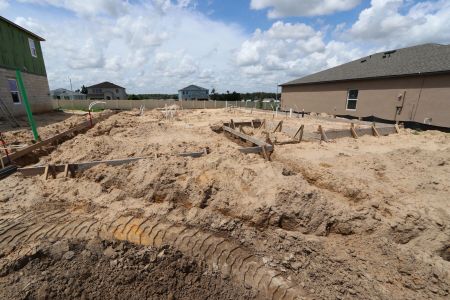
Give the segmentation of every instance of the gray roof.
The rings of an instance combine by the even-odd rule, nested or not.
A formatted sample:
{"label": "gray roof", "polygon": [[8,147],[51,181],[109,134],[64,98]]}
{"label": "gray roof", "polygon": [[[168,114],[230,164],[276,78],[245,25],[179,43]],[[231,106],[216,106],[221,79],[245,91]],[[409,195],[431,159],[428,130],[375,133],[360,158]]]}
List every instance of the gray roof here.
{"label": "gray roof", "polygon": [[450,72],[450,45],[429,44],[415,46],[401,49],[382,52],[358,59],[354,61],[316,73],[282,84],[282,86],[289,85],[297,85],[348,80],[403,76],[416,75],[427,73],[435,73]]}
{"label": "gray roof", "polygon": [[66,95],[84,95],[84,94],[77,92],[71,91],[67,89],[61,88],[57,88],[59,89],[52,90],[50,91],[51,95],[58,96],[63,94]]}
{"label": "gray roof", "polygon": [[104,82],[90,86],[86,87],[87,88],[119,88],[124,89],[126,88],[117,85],[113,83],[106,81]]}
{"label": "gray roof", "polygon": [[179,91],[190,90],[209,90],[195,85],[190,85],[184,88],[179,90]]}

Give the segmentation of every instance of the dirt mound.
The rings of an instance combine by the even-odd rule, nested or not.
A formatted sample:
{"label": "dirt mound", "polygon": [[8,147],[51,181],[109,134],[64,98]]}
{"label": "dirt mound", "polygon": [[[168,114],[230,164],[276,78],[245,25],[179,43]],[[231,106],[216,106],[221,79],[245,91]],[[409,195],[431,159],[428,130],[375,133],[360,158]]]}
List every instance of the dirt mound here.
{"label": "dirt mound", "polygon": [[[40,244],[42,239],[82,238],[87,241],[97,236],[105,240],[121,240],[157,248],[168,245],[171,252],[180,251],[185,259],[195,259],[200,267],[206,264],[209,275],[219,271],[238,290],[256,293],[257,297],[277,299],[313,298],[318,299],[421,299],[426,298],[447,299],[450,291],[449,257],[450,211],[448,196],[450,189],[450,135],[440,132],[414,132],[406,130],[384,137],[362,136],[357,139],[343,138],[327,143],[311,139],[297,144],[277,145],[269,163],[256,154],[241,154],[238,143],[210,130],[210,125],[232,119],[236,122],[265,118],[275,126],[282,118],[269,115],[253,115],[234,110],[181,110],[175,119],[164,119],[159,111],[148,111],[141,115],[127,112],[117,113],[86,132],[58,146],[57,150],[39,158],[41,163],[56,163],[141,157],[146,158],[126,165],[112,166],[100,165],[78,173],[74,178],[64,178],[61,173],[56,179],[28,178],[15,174],[4,180],[0,188],[0,235],[0,250],[3,254],[2,262],[17,261],[7,251],[28,251],[27,244]],[[319,124],[328,129],[350,128],[348,123],[325,122],[311,117],[290,119],[283,117],[283,127],[297,129],[304,125],[305,133],[316,131]],[[180,157],[175,153],[198,151],[206,146],[212,151],[200,158]],[[235,294],[212,294],[211,298],[227,298]],[[289,137],[277,132],[271,135],[281,141]],[[247,126],[243,131],[258,132]]]}
{"label": "dirt mound", "polygon": [[251,291],[236,287],[229,279],[222,278],[219,273],[212,273],[206,268],[191,258],[184,257],[181,253],[166,247],[160,249],[141,247],[122,242],[111,243],[106,241],[92,240],[88,242],[73,240],[62,240],[57,242],[42,244],[31,253],[13,260],[0,271],[0,298],[6,299],[159,299],[249,299],[253,296]]}

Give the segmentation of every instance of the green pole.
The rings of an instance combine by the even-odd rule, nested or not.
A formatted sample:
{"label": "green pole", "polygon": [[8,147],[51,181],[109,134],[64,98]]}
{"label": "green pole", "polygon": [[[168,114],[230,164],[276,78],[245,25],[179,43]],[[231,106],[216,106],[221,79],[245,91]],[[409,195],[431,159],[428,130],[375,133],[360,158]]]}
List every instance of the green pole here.
{"label": "green pole", "polygon": [[36,141],[40,140],[37,130],[35,122],[33,118],[32,112],[29,104],[27,95],[20,70],[16,70],[16,76],[21,94],[22,96],[22,100],[24,104],[27,114],[28,120],[32,130],[35,142]]}

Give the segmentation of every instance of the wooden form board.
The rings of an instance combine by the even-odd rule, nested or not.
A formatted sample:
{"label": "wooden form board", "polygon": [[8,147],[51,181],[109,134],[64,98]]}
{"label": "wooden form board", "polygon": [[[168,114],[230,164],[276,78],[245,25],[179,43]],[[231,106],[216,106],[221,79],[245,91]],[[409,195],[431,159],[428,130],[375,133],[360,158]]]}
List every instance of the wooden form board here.
{"label": "wooden form board", "polygon": [[[329,140],[330,139],[335,139],[347,137],[354,137],[350,129],[345,129],[343,130],[326,130],[325,132]],[[376,130],[380,136],[385,136],[391,134],[393,134],[397,132],[394,126],[390,126],[388,127],[376,127]],[[366,128],[359,128],[355,127],[354,129],[357,136],[358,137],[366,135],[370,135],[373,136],[374,132],[372,127]]]}
{"label": "wooden form board", "polygon": [[[45,146],[57,141],[67,136],[76,132],[83,131],[91,126],[90,121],[86,121],[68,130],[42,141],[27,147],[19,150],[13,153],[9,154],[9,158],[13,160],[17,159]],[[107,113],[97,118],[93,119],[93,125],[111,116],[115,112],[110,112],[112,113]],[[5,165],[9,164],[8,157],[4,156],[0,157]]]}
{"label": "wooden form board", "polygon": [[[73,170],[71,171],[80,171],[85,170],[92,167],[100,164],[104,164],[114,166],[120,165],[133,162],[138,160],[145,159],[145,157],[141,157],[137,158],[132,158],[115,160],[87,162],[70,164],[62,165],[55,165],[51,166],[54,172],[58,173],[63,172],[67,173],[68,170],[66,170],[67,166]],[[44,174],[49,170],[49,165],[45,166],[29,167],[23,168],[19,168],[17,171],[21,173],[25,176],[32,176]]]}
{"label": "wooden form board", "polygon": [[224,125],[223,130],[230,133],[235,136],[251,143],[257,146],[258,147],[249,147],[247,148],[252,148],[247,150],[244,148],[239,149],[241,152],[246,153],[254,153],[261,152],[263,151],[262,147],[265,147],[266,152],[272,152],[274,148],[273,149],[273,145],[271,145],[252,136],[247,135],[231,128]]}
{"label": "wooden form board", "polygon": [[[350,122],[348,129],[327,129],[322,125],[322,129],[326,137],[330,140],[348,137],[353,137],[351,130],[351,124]],[[389,125],[383,124],[383,126],[375,127],[377,133],[381,136],[385,136],[391,134],[398,133],[394,125]],[[304,130],[302,140],[307,141],[321,140],[322,136],[319,130],[315,132],[308,131]],[[355,132],[358,137],[366,135],[375,135],[371,125],[371,127],[363,128],[359,128],[355,126],[354,128]],[[291,136],[295,136],[299,129],[283,125],[282,131],[287,134]],[[277,123],[268,123],[268,128],[275,128]]]}
{"label": "wooden form board", "polygon": [[254,127],[257,128],[261,126],[262,122],[262,120],[256,119],[251,121],[235,122],[224,122],[223,125],[227,127],[229,127],[233,129],[232,127],[232,123],[233,123],[235,127],[244,126]]}
{"label": "wooden form board", "polygon": [[[138,157],[134,158],[130,158],[113,160],[97,161],[77,163],[57,165],[51,165],[20,168],[16,170],[21,173],[25,176],[32,176],[44,174],[46,180],[49,174],[53,176],[57,173],[65,172],[64,173],[67,178],[68,172],[72,173],[78,171],[82,171],[90,168],[100,164],[105,164],[111,166],[116,166],[134,162],[140,160],[146,159],[150,159],[150,157]],[[208,153],[207,149],[202,150],[204,151],[196,152],[180,153],[176,156],[185,157],[191,157],[195,158],[200,157]]]}

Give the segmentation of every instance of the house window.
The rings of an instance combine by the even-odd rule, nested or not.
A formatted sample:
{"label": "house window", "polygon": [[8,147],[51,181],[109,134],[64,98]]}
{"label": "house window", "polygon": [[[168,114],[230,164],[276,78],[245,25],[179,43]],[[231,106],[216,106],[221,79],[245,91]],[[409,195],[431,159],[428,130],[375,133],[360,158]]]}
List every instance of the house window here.
{"label": "house window", "polygon": [[37,53],[35,45],[35,41],[33,39],[29,38],[28,41],[29,41],[29,45],[31,53],[32,56],[36,58],[37,58]]}
{"label": "house window", "polygon": [[348,93],[346,108],[346,110],[349,110],[356,111],[358,96],[358,90],[349,90]]}
{"label": "house window", "polygon": [[12,97],[13,103],[18,104],[22,103],[21,102],[20,95],[18,90],[17,81],[14,79],[8,79],[8,83],[10,91]]}

